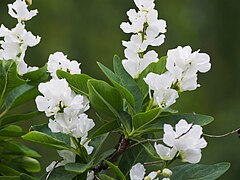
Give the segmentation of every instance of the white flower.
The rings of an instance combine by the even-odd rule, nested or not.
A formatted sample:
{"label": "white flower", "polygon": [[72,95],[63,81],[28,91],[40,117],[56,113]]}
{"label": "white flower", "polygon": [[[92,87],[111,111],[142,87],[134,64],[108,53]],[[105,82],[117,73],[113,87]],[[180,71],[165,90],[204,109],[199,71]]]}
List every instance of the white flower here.
{"label": "white flower", "polygon": [[167,54],[168,57],[166,66],[167,70],[175,76],[175,81],[179,87],[181,92],[182,91],[187,91],[194,90],[199,86],[197,83],[197,72],[205,73],[205,72],[209,71],[211,67],[209,54],[203,53],[199,53],[199,51],[192,52],[192,50],[190,46],[182,47],[180,46],[175,49],[169,50]]}
{"label": "white flower", "polygon": [[8,4],[9,11],[8,9],[9,16],[10,15],[14,18],[18,19],[18,21],[25,21],[29,20],[33,17],[37,15],[38,11],[36,10],[32,10],[30,11],[26,8],[28,7],[26,1],[24,0],[17,0],[12,4]]}
{"label": "white flower", "polygon": [[159,106],[160,108],[164,109],[170,106],[176,102],[176,100],[179,96],[177,91],[173,89],[171,89],[172,83],[173,85],[174,78],[170,73],[166,72],[166,73],[160,75],[153,73],[149,73],[145,79],[144,77],[144,80],[149,87],[149,94],[151,99],[151,90],[155,91],[154,92],[153,94],[154,104]]}
{"label": "white flower", "polygon": [[134,0],[134,1],[136,5],[139,9],[141,11],[150,11],[154,9],[155,5],[154,0]]}
{"label": "white flower", "polygon": [[[160,157],[165,160],[171,160],[174,156],[173,157],[174,151],[176,151],[177,150],[182,159],[182,161],[192,163],[197,163],[200,161],[201,157],[201,149],[206,147],[207,143],[203,137],[201,137],[202,133],[202,127],[198,125],[189,124],[183,119],[177,123],[175,127],[175,131],[174,131],[172,126],[167,124],[164,125],[164,132],[163,141],[168,147],[161,145],[160,146],[155,144],[155,148]],[[171,156],[171,150],[173,154]]]}
{"label": "white flower", "polygon": [[76,115],[80,113],[82,113],[89,109],[89,102],[85,96],[77,95],[72,91],[67,82],[65,79],[53,79],[48,82],[44,83],[40,83],[38,87],[39,91],[44,95],[42,96],[37,96],[36,100],[37,107],[39,111],[44,111],[47,117],[61,113],[65,113],[68,115]]}
{"label": "white flower", "polygon": [[144,167],[141,163],[138,163],[136,164],[131,168],[130,173],[130,179],[133,180],[143,180],[144,178],[145,172],[146,174],[146,169]]}
{"label": "white flower", "polygon": [[165,177],[169,177],[173,175],[171,174],[173,174],[171,170],[167,168],[165,168],[162,170],[162,175]]}
{"label": "white flower", "polygon": [[48,70],[53,78],[57,78],[56,72],[57,70],[61,70],[69,72],[72,74],[80,74],[81,72],[81,68],[80,70],[79,65],[81,64],[76,61],[71,61],[68,59],[66,58],[68,57],[61,52],[57,52],[55,53],[50,55],[48,61]]}
{"label": "white flower", "polygon": [[[54,134],[60,132],[64,134],[68,134],[74,137],[78,138],[82,137],[87,136],[89,130],[90,131],[95,125],[95,124],[93,120],[88,118],[89,117],[85,114],[84,113],[77,116],[70,116],[64,113],[60,113],[56,115],[55,119],[50,119],[49,122],[48,126]],[[90,150],[89,148],[89,153],[92,152],[91,148]]]}
{"label": "white flower", "polygon": [[94,180],[94,171],[90,171],[89,173],[88,171],[87,178],[86,180]]}

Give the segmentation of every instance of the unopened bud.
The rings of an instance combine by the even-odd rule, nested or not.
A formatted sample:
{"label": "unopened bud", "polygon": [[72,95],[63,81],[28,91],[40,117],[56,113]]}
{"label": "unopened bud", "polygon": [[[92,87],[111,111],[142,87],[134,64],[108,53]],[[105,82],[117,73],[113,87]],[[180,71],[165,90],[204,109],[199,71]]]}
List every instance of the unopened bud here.
{"label": "unopened bud", "polygon": [[157,172],[157,176],[160,176],[161,174],[161,170],[158,170]]}
{"label": "unopened bud", "polygon": [[143,179],[146,180],[150,180],[152,179],[148,176],[147,176]]}
{"label": "unopened bud", "polygon": [[172,175],[172,171],[170,169],[164,168],[162,171],[162,175],[165,177],[170,177]]}
{"label": "unopened bud", "polygon": [[26,2],[28,5],[28,6],[32,5],[32,0],[26,0]]}

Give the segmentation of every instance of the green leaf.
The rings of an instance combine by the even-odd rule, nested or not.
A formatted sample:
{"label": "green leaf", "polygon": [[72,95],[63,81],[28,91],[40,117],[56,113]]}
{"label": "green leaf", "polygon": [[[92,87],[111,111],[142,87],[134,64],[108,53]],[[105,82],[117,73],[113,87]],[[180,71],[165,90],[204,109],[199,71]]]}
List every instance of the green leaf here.
{"label": "green leaf", "polygon": [[18,176],[0,176],[0,180],[19,180],[21,178]]}
{"label": "green leaf", "polygon": [[40,164],[36,159],[29,157],[23,156],[25,157],[18,157],[14,159],[13,160],[14,164],[17,165],[22,168],[29,172],[39,172],[41,170],[40,165]]}
{"label": "green leaf", "polygon": [[124,175],[119,168],[110,162],[106,160],[104,162],[114,171],[119,179],[120,180],[126,180],[125,176]]}
{"label": "green leaf", "polygon": [[116,149],[112,149],[114,148],[110,149],[109,149],[98,156],[96,158],[94,162],[95,162],[95,164],[101,163],[102,161],[106,159],[116,151]]}
{"label": "green leaf", "polygon": [[117,121],[115,120],[110,122],[109,122],[99,127],[89,138],[90,139],[92,139],[103,134],[105,134],[114,130],[120,127],[119,126],[119,125]]}
{"label": "green leaf", "polygon": [[137,112],[141,111],[143,100],[143,95],[137,84],[134,79],[130,76],[124,68],[122,64],[121,59],[116,55],[114,56],[114,60],[113,62],[115,74],[119,77],[120,81],[120,85],[121,85],[127,89],[134,97],[135,103],[135,108]]}
{"label": "green leaf", "polygon": [[218,178],[222,175],[229,169],[230,165],[230,163],[222,162],[224,163],[220,163],[212,165],[193,164],[188,164],[177,166],[172,168],[173,174],[171,177],[171,180],[214,180]]}
{"label": "green leaf", "polygon": [[138,131],[143,128],[148,124],[155,120],[159,116],[162,111],[163,110],[159,108],[155,108],[155,109],[150,110],[146,112],[140,113],[139,113],[133,117],[132,123],[135,131]]}
{"label": "green leaf", "polygon": [[16,137],[20,137],[23,133],[22,132],[22,128],[18,126],[14,125],[9,125],[9,126],[1,128],[0,131],[0,136]]}
{"label": "green leaf", "polygon": [[171,115],[160,117],[154,120],[153,122],[146,126],[145,127],[143,131],[141,133],[151,132],[153,131],[157,131],[163,129],[164,124],[169,124],[173,126],[175,126],[181,119],[185,119],[188,123],[191,123],[202,126],[208,125],[210,123],[214,120],[214,118],[210,116],[198,114],[173,114],[175,115]]}
{"label": "green leaf", "polygon": [[161,74],[165,72],[166,62],[167,56],[163,56],[165,57],[160,58],[158,62],[154,62],[149,65],[148,66],[139,76],[137,80],[138,86],[140,87],[142,94],[146,95],[148,92],[148,87],[144,80],[142,79],[144,78],[151,72],[158,74]]}
{"label": "green leaf", "polygon": [[91,169],[91,163],[86,164],[74,163],[69,163],[65,165],[65,170],[71,172],[78,174],[81,174],[88,170],[90,167]]}
{"label": "green leaf", "polygon": [[135,101],[133,96],[130,92],[130,91],[125,88],[121,85],[120,85],[121,83],[120,78],[116,75],[109,69],[102,64],[98,62],[98,65],[103,72],[108,78],[116,88],[122,96],[122,97],[126,99],[126,101],[130,104],[133,109],[135,109]]}
{"label": "green leaf", "polygon": [[33,99],[38,95],[38,91],[37,91],[36,87],[26,84],[20,85],[22,86],[17,87],[10,92],[8,94],[5,99],[4,104],[5,108],[8,110],[9,110],[19,105],[21,105],[26,102]]}
{"label": "green leaf", "polygon": [[27,135],[22,136],[23,139],[34,142],[41,144],[43,144],[54,148],[58,150],[65,150],[63,149],[69,150],[73,148],[70,147],[64,142],[50,136],[44,133],[36,131],[32,131],[26,134]]}
{"label": "green leaf", "polygon": [[91,155],[94,159],[100,150],[102,146],[109,134],[107,133],[105,134],[104,134],[95,138],[94,138],[90,141],[89,145],[94,147],[94,150],[92,154]]}
{"label": "green leaf", "polygon": [[119,114],[118,112],[122,111],[123,107],[123,102],[121,97],[119,93],[116,89],[105,82],[104,81],[96,80],[90,80],[88,81],[89,95],[89,99],[93,108],[98,112],[100,116],[105,117],[106,117],[106,115],[110,117],[114,117],[119,118]]}
{"label": "green leaf", "polygon": [[29,72],[23,75],[23,77],[29,81],[28,84],[35,86],[36,86],[40,83],[42,82],[46,82],[49,78],[49,73],[47,71],[47,63],[46,65],[40,68],[35,71]]}
{"label": "green leaf", "polygon": [[37,179],[29,175],[22,173],[20,176],[20,180],[35,180]]}
{"label": "green leaf", "polygon": [[133,147],[126,150],[128,151],[125,151],[119,163],[119,168],[123,173],[128,180],[129,178],[128,176],[130,171],[131,167],[138,163],[144,163],[152,160],[151,158],[142,146],[135,146]]}
{"label": "green leaf", "polygon": [[8,116],[4,118],[0,119],[0,126],[3,126],[11,124],[25,120],[31,119],[32,118],[41,114],[40,112],[36,111],[35,112],[27,113],[28,114],[23,114]]}
{"label": "green leaf", "polygon": [[44,124],[32,126],[30,130],[32,131],[36,131],[41,132],[48,135],[49,136],[53,138],[63,142],[69,146],[71,146],[70,143],[70,136],[62,133],[53,133],[48,126],[48,124],[46,123]]}
{"label": "green leaf", "polygon": [[17,171],[11,168],[0,163],[0,174],[4,175],[5,176],[16,176],[20,175],[20,172]]}
{"label": "green leaf", "polygon": [[59,167],[55,169],[54,169],[49,176],[48,175],[48,173],[44,174],[40,179],[41,180],[45,180],[47,179],[47,175],[48,176],[48,180],[61,180],[59,179],[66,180],[70,180],[78,175],[76,174],[65,170],[64,167]]}
{"label": "green leaf", "polygon": [[104,174],[99,174],[100,180],[115,180],[115,179],[111,177]]}
{"label": "green leaf", "polygon": [[19,155],[23,155],[31,157],[38,158],[42,156],[40,155],[35,151],[22,144],[18,142],[2,141],[0,141],[0,146],[11,152],[11,154]]}
{"label": "green leaf", "polygon": [[88,96],[89,91],[88,88],[87,84],[88,80],[93,79],[93,78],[87,75],[83,74],[71,74],[67,72],[59,70],[57,71],[57,75],[61,80],[62,78],[66,79],[70,86],[76,93],[81,94]]}
{"label": "green leaf", "polygon": [[0,60],[0,106],[2,105],[3,99],[5,95],[13,89],[25,83],[26,81],[23,80],[18,77],[17,70],[17,66],[15,62],[16,61],[10,60],[6,61],[4,60]]}

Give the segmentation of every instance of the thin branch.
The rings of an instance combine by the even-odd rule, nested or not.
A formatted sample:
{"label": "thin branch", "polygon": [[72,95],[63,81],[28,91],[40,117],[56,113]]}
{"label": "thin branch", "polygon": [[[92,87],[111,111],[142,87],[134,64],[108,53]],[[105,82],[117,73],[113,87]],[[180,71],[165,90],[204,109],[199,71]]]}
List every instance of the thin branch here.
{"label": "thin branch", "polygon": [[147,166],[156,165],[160,163],[164,164],[165,162],[162,160],[158,161],[148,162],[142,163]]}
{"label": "thin branch", "polygon": [[212,138],[222,138],[236,133],[240,134],[240,128],[237,129],[232,131],[221,135],[217,135],[203,134],[204,136]]}
{"label": "thin branch", "polygon": [[162,139],[164,138],[160,138],[156,139],[146,139],[138,142],[130,146],[129,145],[129,149],[134,147],[140,144],[142,144],[148,142],[156,142],[164,140]]}

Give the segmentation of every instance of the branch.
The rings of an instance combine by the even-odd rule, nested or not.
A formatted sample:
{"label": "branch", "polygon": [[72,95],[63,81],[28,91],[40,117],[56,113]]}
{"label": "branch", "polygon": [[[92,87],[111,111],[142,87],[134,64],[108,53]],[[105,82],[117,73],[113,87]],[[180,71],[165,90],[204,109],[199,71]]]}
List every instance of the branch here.
{"label": "branch", "polygon": [[204,136],[212,138],[222,138],[233,134],[238,133],[240,138],[240,128],[237,129],[232,131],[221,135],[215,135],[203,134]]}

